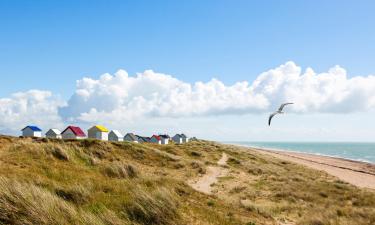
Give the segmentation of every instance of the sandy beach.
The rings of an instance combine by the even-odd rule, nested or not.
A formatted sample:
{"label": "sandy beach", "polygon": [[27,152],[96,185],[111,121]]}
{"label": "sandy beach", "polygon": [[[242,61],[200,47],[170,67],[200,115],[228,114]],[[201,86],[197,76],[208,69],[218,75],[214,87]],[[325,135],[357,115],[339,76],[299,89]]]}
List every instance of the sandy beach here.
{"label": "sandy beach", "polygon": [[267,154],[278,158],[307,166],[311,168],[327,172],[327,173],[337,177],[342,180],[349,183],[359,187],[366,188],[375,189],[375,164],[368,163],[345,159],[326,156],[315,155],[311,154],[285,151],[278,151],[265,149],[255,148],[250,148],[263,154]]}

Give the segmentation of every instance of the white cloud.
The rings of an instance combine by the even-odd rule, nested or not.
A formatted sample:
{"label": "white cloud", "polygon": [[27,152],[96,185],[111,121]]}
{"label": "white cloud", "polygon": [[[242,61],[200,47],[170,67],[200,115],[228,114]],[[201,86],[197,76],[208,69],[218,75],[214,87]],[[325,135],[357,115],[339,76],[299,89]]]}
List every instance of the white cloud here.
{"label": "white cloud", "polygon": [[199,82],[192,84],[181,81],[169,75],[157,73],[149,70],[131,77],[123,69],[113,75],[107,74],[102,75],[99,79],[85,78],[77,82],[77,90],[69,101],[67,106],[60,109],[60,114],[66,119],[74,121],[94,122],[99,121],[112,121],[116,123],[120,121],[130,121],[138,118],[151,117],[176,117],[222,115],[232,115],[272,111],[282,102],[291,101],[296,103],[288,109],[292,112],[301,113],[313,112],[344,113],[359,111],[367,111],[375,107],[375,76],[347,78],[346,71],[338,66],[331,68],[328,72],[317,74],[309,67],[304,73],[294,62],[289,62],[276,68],[260,74],[252,84],[245,81],[236,83],[228,87],[219,80],[213,79],[207,83]]}
{"label": "white cloud", "polygon": [[104,74],[97,80],[89,78],[84,78],[77,82],[77,89],[75,93],[69,101],[68,106],[60,110],[62,116],[68,119],[78,119],[84,121],[95,121],[101,118],[106,118],[106,120],[128,121],[140,117],[169,117],[202,116],[207,115],[248,113],[265,110],[268,106],[267,100],[262,95],[254,94],[247,82],[239,82],[231,86],[226,86],[220,81],[213,79],[207,83],[197,82],[194,84],[185,83],[171,76],[154,72],[149,70],[134,77],[129,77],[125,71],[121,70],[114,75]]}
{"label": "white cloud", "polygon": [[280,102],[291,101],[295,103],[291,108],[292,111],[297,112],[343,113],[354,112],[361,112],[373,109],[375,105],[375,76],[359,77],[348,78],[345,70],[338,66],[331,68],[328,72],[317,74],[310,68],[306,69],[305,73],[301,73],[301,68],[297,66],[292,62],[289,62],[277,68],[263,73],[254,81],[252,86],[255,93],[262,94],[270,103],[275,108]]}
{"label": "white cloud", "polygon": [[[18,130],[25,125],[32,123],[46,128],[53,127],[59,127],[69,123],[87,124],[100,123],[116,128],[127,127],[134,129],[140,126],[150,124],[162,130],[166,127],[172,127],[171,123],[178,121],[184,124],[184,119],[195,117],[206,118],[213,115],[221,115],[236,116],[246,114],[268,113],[278,107],[281,102],[291,101],[296,103],[286,109],[290,112],[307,114],[311,113],[335,113],[368,112],[375,108],[375,76],[361,76],[348,78],[346,72],[343,68],[336,66],[324,73],[315,73],[310,67],[304,71],[293,62],[288,62],[283,65],[260,74],[252,83],[246,81],[238,82],[232,85],[227,85],[216,79],[206,82],[187,83],[169,75],[158,73],[148,70],[135,76],[129,76],[125,71],[120,70],[113,75],[105,74],[96,79],[87,77],[77,81],[77,89],[68,102],[62,101],[50,92],[34,90],[14,94],[8,98],[0,98],[0,132],[4,132]],[[180,127],[175,125],[174,130]]]}
{"label": "white cloud", "polygon": [[16,133],[25,126],[31,124],[36,124],[39,126],[46,128],[53,126],[61,127],[62,121],[58,113],[58,107],[63,106],[64,102],[50,92],[37,90],[32,90],[25,92],[20,92],[12,94],[10,98],[0,98],[0,132],[9,133]]}

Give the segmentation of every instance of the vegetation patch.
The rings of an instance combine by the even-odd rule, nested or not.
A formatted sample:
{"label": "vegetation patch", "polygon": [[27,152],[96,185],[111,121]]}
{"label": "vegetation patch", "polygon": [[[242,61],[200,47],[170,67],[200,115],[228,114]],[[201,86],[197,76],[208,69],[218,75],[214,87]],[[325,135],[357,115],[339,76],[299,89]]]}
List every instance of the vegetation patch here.
{"label": "vegetation patch", "polygon": [[132,165],[124,163],[118,162],[111,162],[113,163],[109,163],[104,166],[103,173],[107,176],[113,178],[134,178],[138,176],[138,172],[136,168]]}

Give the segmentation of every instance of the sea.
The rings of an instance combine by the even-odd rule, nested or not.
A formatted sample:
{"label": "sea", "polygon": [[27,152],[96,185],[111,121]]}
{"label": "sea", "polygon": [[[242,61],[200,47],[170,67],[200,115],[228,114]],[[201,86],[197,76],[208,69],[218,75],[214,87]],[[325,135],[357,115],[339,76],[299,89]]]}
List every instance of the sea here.
{"label": "sea", "polygon": [[227,142],[225,143],[244,146],[255,147],[273,150],[284,151],[299,152],[327,156],[335,157],[353,160],[358,161],[366,162],[375,164],[375,143],[361,142],[248,142],[244,141],[242,142]]}

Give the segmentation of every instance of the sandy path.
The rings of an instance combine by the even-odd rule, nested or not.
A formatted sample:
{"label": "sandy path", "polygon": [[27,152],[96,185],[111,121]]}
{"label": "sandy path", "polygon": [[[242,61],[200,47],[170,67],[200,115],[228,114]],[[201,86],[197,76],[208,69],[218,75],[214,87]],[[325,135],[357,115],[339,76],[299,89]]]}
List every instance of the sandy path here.
{"label": "sandy path", "polygon": [[197,180],[193,180],[187,183],[196,190],[206,194],[212,194],[212,185],[217,182],[218,178],[226,175],[228,171],[228,170],[221,166],[225,166],[228,159],[228,157],[224,152],[221,158],[217,163],[218,166],[211,166],[207,167],[207,169],[206,174]]}
{"label": "sandy path", "polygon": [[257,149],[258,152],[265,154],[271,155],[281,159],[290,161],[304,165],[314,169],[320,170],[337,177],[342,180],[359,187],[375,189],[375,165],[373,164],[359,162],[337,158],[331,157],[321,156],[304,153],[285,152],[279,151],[261,150]]}

